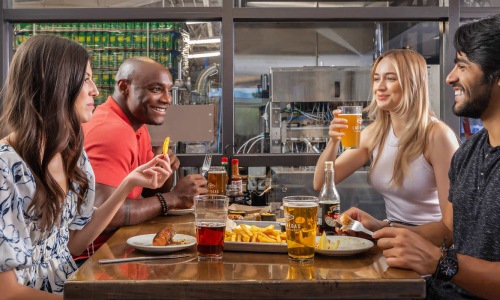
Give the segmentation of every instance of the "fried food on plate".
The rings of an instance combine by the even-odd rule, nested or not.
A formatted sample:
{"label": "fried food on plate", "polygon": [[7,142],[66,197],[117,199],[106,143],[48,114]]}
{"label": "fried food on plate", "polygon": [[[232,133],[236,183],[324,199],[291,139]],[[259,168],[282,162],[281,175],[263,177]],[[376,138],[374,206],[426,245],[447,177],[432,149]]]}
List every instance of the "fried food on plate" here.
{"label": "fried food on plate", "polygon": [[173,243],[173,237],[174,237],[176,233],[170,224],[169,226],[161,230],[157,233],[153,239],[153,243],[152,241],[153,246],[165,246],[169,245]]}

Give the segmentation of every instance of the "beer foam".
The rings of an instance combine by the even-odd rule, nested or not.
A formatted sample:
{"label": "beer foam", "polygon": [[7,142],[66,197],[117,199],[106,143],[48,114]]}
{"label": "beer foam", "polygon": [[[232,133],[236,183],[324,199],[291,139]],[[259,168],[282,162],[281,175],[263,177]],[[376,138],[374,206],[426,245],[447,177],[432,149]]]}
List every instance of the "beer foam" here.
{"label": "beer foam", "polygon": [[318,203],[312,202],[302,201],[304,202],[298,201],[291,201],[293,202],[288,202],[283,204],[283,206],[292,207],[314,207],[318,206]]}

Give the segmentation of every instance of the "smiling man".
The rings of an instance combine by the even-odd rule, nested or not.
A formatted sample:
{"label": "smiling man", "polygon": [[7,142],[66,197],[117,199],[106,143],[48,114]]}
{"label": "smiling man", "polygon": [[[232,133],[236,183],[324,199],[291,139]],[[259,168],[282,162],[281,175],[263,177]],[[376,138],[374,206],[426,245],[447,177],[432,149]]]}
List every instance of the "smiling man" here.
{"label": "smiling man", "polygon": [[[162,65],[147,57],[137,57],[126,60],[120,67],[116,75],[113,95],[109,97],[106,102],[96,108],[92,120],[83,126],[85,137],[84,146],[95,174],[96,182],[96,194],[95,205],[100,206],[118,186],[126,175],[138,166],[151,159],[154,155],[151,144],[151,139],[145,124],[152,125],[160,125],[165,121],[166,111],[172,100],[171,94],[172,80],[170,72]],[[205,178],[198,174],[192,174],[179,180],[171,192],[171,181],[167,182],[160,190],[144,190],[139,187],[134,188],[107,228],[107,232],[99,237],[89,249],[89,253],[85,253],[80,258],[86,258],[109,238],[110,234],[121,226],[138,224],[159,215],[167,215],[169,209],[175,208],[179,209],[193,207],[193,196],[207,193]],[[174,171],[179,167],[179,161],[173,152],[169,151],[171,166]]]}
{"label": "smiling man", "polygon": [[[441,221],[408,228],[397,228],[387,227],[377,231],[373,235],[387,260],[387,264],[391,267],[411,269],[422,275],[429,275],[426,299],[499,299],[500,295],[500,49],[500,14],[492,17],[462,25],[456,32],[454,42],[456,50],[455,65],[445,80],[455,90],[453,111],[456,115],[481,119],[485,128],[473,135],[462,144],[453,156],[449,171],[450,186],[447,205],[443,211],[443,216]],[[361,222],[370,229],[375,219],[355,208],[345,213]]]}

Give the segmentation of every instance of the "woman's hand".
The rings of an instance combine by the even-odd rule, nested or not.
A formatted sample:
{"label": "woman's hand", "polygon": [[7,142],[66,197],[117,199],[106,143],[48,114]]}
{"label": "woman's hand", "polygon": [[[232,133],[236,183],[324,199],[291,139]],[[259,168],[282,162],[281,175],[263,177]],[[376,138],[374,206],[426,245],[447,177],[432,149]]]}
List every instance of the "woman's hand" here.
{"label": "woman's hand", "polygon": [[[356,207],[352,207],[342,214],[345,214],[354,220],[356,220],[362,223],[364,227],[370,230],[374,231],[388,226],[388,223],[377,219],[365,212]],[[340,234],[347,235],[357,235],[357,233],[352,231],[346,232],[341,231],[339,228],[336,228],[336,232]]]}
{"label": "woman's hand", "polygon": [[151,161],[138,167],[134,170],[125,178],[131,186],[141,186],[145,188],[154,189],[160,188],[170,176],[173,172],[170,164],[170,160],[168,155],[161,154],[154,157]]}
{"label": "woman's hand", "polygon": [[346,129],[348,128],[346,119],[337,117],[342,111],[340,109],[332,110],[332,115],[333,113],[334,117],[329,126],[329,130],[328,134],[333,142],[338,143],[340,140],[345,134],[341,132],[340,133],[340,129]]}

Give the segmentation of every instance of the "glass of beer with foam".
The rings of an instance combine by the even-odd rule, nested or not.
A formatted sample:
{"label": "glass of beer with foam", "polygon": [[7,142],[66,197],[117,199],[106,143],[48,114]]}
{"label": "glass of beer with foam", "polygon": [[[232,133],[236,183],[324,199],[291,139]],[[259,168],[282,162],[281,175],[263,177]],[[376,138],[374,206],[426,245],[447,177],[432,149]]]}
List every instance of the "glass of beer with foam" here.
{"label": "glass of beer with foam", "polygon": [[283,204],[287,242],[288,254],[291,261],[300,262],[309,262],[313,261],[314,257],[316,238],[317,215],[319,199],[314,196],[288,196],[283,198]]}
{"label": "glass of beer with foam", "polygon": [[226,190],[227,180],[228,182],[227,174],[224,167],[220,166],[211,166],[208,172],[208,193],[212,195],[226,195]]}
{"label": "glass of beer with foam", "polygon": [[338,107],[342,112],[335,117],[346,119],[348,128],[339,130],[345,134],[341,139],[341,143],[344,150],[346,149],[357,148],[359,147],[361,131],[362,119],[362,106],[340,106]]}

